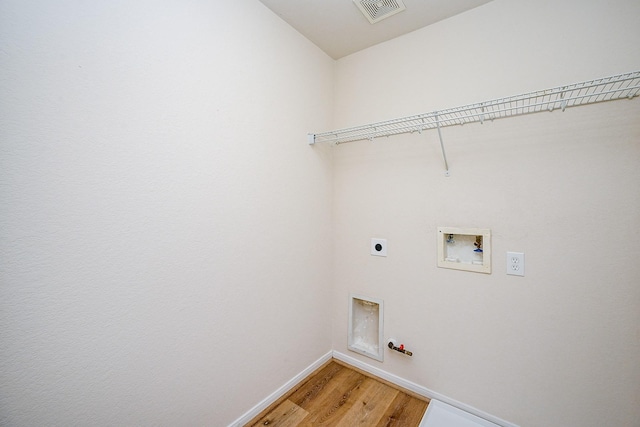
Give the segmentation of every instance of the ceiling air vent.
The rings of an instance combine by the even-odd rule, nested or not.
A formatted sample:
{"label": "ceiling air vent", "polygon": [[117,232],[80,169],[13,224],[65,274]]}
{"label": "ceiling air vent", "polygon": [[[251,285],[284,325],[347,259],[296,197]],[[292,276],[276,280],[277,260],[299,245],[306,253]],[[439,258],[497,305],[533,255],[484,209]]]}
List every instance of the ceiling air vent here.
{"label": "ceiling air vent", "polygon": [[352,0],[354,2],[369,21],[372,24],[376,23],[406,9],[402,0]]}

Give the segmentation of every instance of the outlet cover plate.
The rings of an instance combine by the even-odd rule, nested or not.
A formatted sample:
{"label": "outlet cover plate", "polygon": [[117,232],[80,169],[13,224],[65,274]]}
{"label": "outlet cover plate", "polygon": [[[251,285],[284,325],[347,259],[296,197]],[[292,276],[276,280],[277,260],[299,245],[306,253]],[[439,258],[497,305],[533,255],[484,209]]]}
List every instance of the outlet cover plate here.
{"label": "outlet cover plate", "polygon": [[506,273],[508,275],[525,276],[525,266],[524,253],[520,252],[507,252],[507,260],[506,258],[507,265],[507,269]]}

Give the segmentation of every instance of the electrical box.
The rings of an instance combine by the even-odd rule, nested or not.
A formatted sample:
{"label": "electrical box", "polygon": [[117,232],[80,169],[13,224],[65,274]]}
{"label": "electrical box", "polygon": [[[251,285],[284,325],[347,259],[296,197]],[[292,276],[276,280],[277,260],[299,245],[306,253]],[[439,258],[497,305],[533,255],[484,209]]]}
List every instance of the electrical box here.
{"label": "electrical box", "polygon": [[349,319],[348,342],[348,349],[379,361],[383,361],[384,350],[383,339],[383,301],[379,299],[366,297],[359,295],[351,294],[349,298]]}
{"label": "electrical box", "polygon": [[489,229],[471,228],[438,227],[437,239],[438,251],[438,259],[437,263],[438,267],[445,268],[491,274],[491,234]]}

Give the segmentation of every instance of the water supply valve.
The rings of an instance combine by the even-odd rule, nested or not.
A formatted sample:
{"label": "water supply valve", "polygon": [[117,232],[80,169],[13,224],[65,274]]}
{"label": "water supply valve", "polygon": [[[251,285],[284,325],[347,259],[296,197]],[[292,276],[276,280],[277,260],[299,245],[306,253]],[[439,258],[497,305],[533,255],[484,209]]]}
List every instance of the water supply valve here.
{"label": "water supply valve", "polygon": [[396,340],[395,339],[391,339],[388,341],[388,345],[389,349],[394,350],[407,355],[408,356],[412,356],[413,354],[412,352],[405,349],[404,344],[402,344],[398,345]]}

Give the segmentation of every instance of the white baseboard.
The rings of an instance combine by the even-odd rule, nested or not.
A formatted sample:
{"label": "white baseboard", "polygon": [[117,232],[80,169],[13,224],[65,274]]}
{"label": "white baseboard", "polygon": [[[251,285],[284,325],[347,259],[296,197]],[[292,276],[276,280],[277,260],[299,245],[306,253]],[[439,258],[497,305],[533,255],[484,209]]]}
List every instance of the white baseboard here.
{"label": "white baseboard", "polygon": [[448,397],[412,382],[337,351],[330,351],[317,360],[252,408],[246,413],[229,425],[229,427],[239,427],[243,426],[284,395],[313,372],[332,358],[339,360],[347,364],[385,380],[400,387],[425,397],[443,402],[464,411],[504,427],[520,427],[515,424],[506,421]]}
{"label": "white baseboard", "polygon": [[230,424],[229,427],[238,427],[243,426],[253,419],[255,417],[289,391],[313,372],[332,358],[334,352],[330,351],[314,362],[286,383],[239,418]]}
{"label": "white baseboard", "polygon": [[504,427],[518,427],[517,425],[506,421],[486,413],[478,409],[462,403],[412,382],[361,361],[345,354],[333,350],[333,358],[371,374],[412,392],[425,397],[443,402],[459,409]]}

